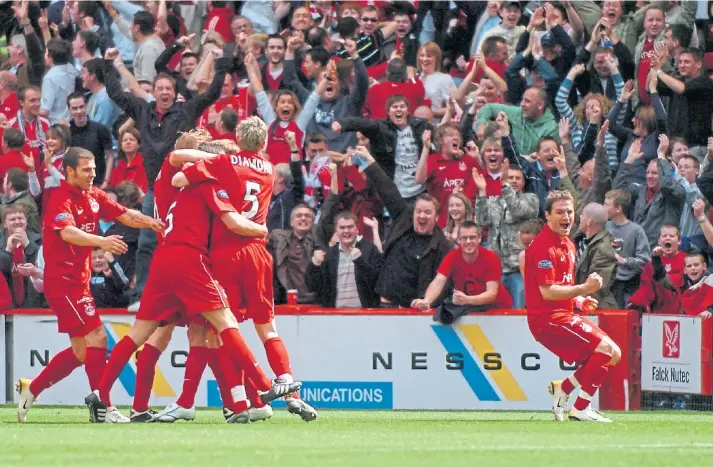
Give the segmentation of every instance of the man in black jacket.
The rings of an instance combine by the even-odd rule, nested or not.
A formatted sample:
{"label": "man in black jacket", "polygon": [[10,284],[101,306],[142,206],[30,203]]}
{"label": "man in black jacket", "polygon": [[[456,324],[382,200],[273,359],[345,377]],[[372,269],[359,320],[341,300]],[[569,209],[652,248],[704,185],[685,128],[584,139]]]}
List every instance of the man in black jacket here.
{"label": "man in black jacket", "polygon": [[433,197],[424,193],[417,196],[413,209],[409,206],[400,194],[398,189],[365,148],[357,147],[357,154],[353,159],[354,164],[362,168],[370,184],[376,188],[393,221],[393,225],[385,240],[384,246],[383,263],[375,291],[381,298],[381,306],[386,308],[397,307],[411,307],[414,300],[424,295],[431,281],[435,278],[439,264],[452,248],[450,243],[436,223],[439,209],[438,203]]}
{"label": "man in black jacket", "polygon": [[[153,184],[164,160],[173,148],[178,135],[193,128],[197,119],[202,115],[204,111],[218,99],[227,73],[235,68],[233,59],[222,58],[216,59],[215,74],[212,83],[204,94],[195,96],[183,102],[177,102],[175,82],[169,75],[161,74],[154,79],[153,88],[154,102],[148,102],[124,91],[119,74],[111,64],[119,55],[118,49],[108,49],[105,55],[104,72],[105,84],[109,97],[127,114],[136,122],[135,126],[141,132],[144,168],[148,179],[148,190],[143,200],[142,213],[151,216],[154,209]],[[154,232],[149,229],[142,229],[139,240],[136,270],[137,278],[136,293],[141,294],[147,278],[150,261],[156,246],[156,237]]]}
{"label": "man in black jacket", "polygon": [[336,132],[360,132],[370,140],[370,147],[379,165],[390,179],[394,181],[401,195],[408,200],[415,197],[424,191],[423,185],[416,183],[415,173],[423,147],[422,139],[423,133],[426,129],[431,129],[431,125],[425,120],[409,116],[410,112],[408,99],[401,95],[394,95],[387,102],[388,118],[383,120],[371,120],[359,117],[348,117],[332,124],[332,129]]}
{"label": "man in black jacket", "polygon": [[343,211],[337,215],[335,220],[338,243],[326,251],[319,249],[315,250],[305,275],[305,279],[308,289],[316,293],[323,308],[376,308],[380,306],[380,300],[375,290],[381,267],[382,259],[381,254],[374,244],[358,235],[357,218],[349,211]]}

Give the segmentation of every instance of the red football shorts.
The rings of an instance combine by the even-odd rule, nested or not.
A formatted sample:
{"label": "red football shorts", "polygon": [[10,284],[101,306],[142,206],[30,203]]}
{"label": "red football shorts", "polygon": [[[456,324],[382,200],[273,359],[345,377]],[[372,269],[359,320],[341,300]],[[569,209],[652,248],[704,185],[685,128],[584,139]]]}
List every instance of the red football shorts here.
{"label": "red football shorts", "polygon": [[149,276],[141,299],[140,308],[136,316],[137,319],[152,321],[163,321],[175,324],[189,323],[184,317],[191,317],[207,311],[219,310],[228,307],[226,298],[222,289],[213,276],[210,259],[194,249],[185,247],[164,247],[157,250],[150,267]]}
{"label": "red football shorts", "polygon": [[575,363],[580,364],[586,361],[594,352],[597,346],[606,335],[598,326],[584,316],[568,312],[558,312],[548,315],[541,315],[538,319],[528,320],[529,327],[536,340],[546,348],[567,363]]}
{"label": "red football shorts", "polygon": [[58,332],[69,334],[70,337],[84,337],[90,332],[102,326],[102,321],[96,309],[93,298],[88,291],[85,293],[69,293],[69,295],[46,297],[50,307],[57,317],[58,327]]}
{"label": "red football shorts", "polygon": [[211,252],[216,277],[225,290],[232,310],[239,322],[251,319],[257,324],[266,324],[274,319],[273,266],[272,257],[263,245],[251,244],[237,251],[226,249],[216,250]]}

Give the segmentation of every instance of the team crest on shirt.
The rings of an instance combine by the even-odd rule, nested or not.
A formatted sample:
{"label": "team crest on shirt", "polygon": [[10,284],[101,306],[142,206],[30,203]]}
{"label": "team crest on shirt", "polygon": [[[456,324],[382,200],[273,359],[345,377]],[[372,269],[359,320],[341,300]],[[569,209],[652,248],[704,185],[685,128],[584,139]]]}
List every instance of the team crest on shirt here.
{"label": "team crest on shirt", "polygon": [[93,213],[95,213],[95,214],[99,212],[100,207],[98,203],[95,199],[91,198],[90,199],[90,207]]}
{"label": "team crest on shirt", "polygon": [[90,304],[85,304],[85,314],[88,316],[94,316],[96,312],[96,311],[95,307]]}
{"label": "team crest on shirt", "polygon": [[667,264],[663,267],[665,267],[665,270],[668,274],[671,270],[671,264]]}
{"label": "team crest on shirt", "polygon": [[461,171],[465,171],[467,170],[467,166],[465,162],[461,161],[459,163],[459,168]]}

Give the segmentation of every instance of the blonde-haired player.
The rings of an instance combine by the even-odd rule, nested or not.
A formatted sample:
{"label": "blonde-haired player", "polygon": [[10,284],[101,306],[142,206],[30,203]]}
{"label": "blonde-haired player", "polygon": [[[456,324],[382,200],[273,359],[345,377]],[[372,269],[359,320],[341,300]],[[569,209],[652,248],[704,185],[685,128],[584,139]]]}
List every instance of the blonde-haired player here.
{"label": "blonde-haired player", "polygon": [[[233,234],[218,223],[214,223],[210,254],[213,261],[216,278],[224,288],[235,313],[244,307],[244,311],[236,317],[241,321],[251,318],[264,345],[269,364],[277,377],[277,384],[289,384],[294,381],[288,353],[275,328],[273,292],[273,262],[271,254],[267,251],[265,239],[247,238]],[[236,140],[241,150],[233,154],[225,154],[201,161],[174,176],[174,186],[180,187],[197,184],[207,181],[216,181],[226,188],[235,207],[246,218],[260,224],[265,224],[271,199],[274,179],[274,166],[261,155],[267,136],[267,128],[264,122],[255,116],[242,121],[238,126]],[[286,401],[289,411],[300,416],[305,422],[317,419],[317,413],[312,407],[297,397],[288,397]]]}

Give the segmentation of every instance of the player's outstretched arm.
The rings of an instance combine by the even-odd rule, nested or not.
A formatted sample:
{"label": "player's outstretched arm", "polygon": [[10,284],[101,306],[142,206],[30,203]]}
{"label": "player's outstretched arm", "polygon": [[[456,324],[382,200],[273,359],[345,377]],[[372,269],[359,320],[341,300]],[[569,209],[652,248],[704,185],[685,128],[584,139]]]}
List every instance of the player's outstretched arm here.
{"label": "player's outstretched arm", "polygon": [[116,255],[125,254],[128,250],[128,245],[122,240],[123,236],[115,235],[104,237],[88,233],[74,226],[67,226],[60,231],[60,235],[63,241],[76,246],[89,247],[97,247]]}
{"label": "player's outstretched arm", "polygon": [[232,233],[243,236],[250,237],[266,237],[268,233],[267,227],[264,225],[256,223],[247,219],[243,216],[234,212],[227,212],[221,215],[221,220],[228,228]]}
{"label": "player's outstretched arm", "polygon": [[145,215],[135,210],[129,210],[115,219],[125,225],[136,228],[150,228],[157,232],[161,232],[164,230],[165,226],[162,221]]}
{"label": "player's outstretched arm", "polygon": [[169,157],[169,163],[174,167],[182,167],[184,164],[196,162],[204,159],[216,157],[218,155],[195,149],[178,149],[173,151],[172,151]]}

